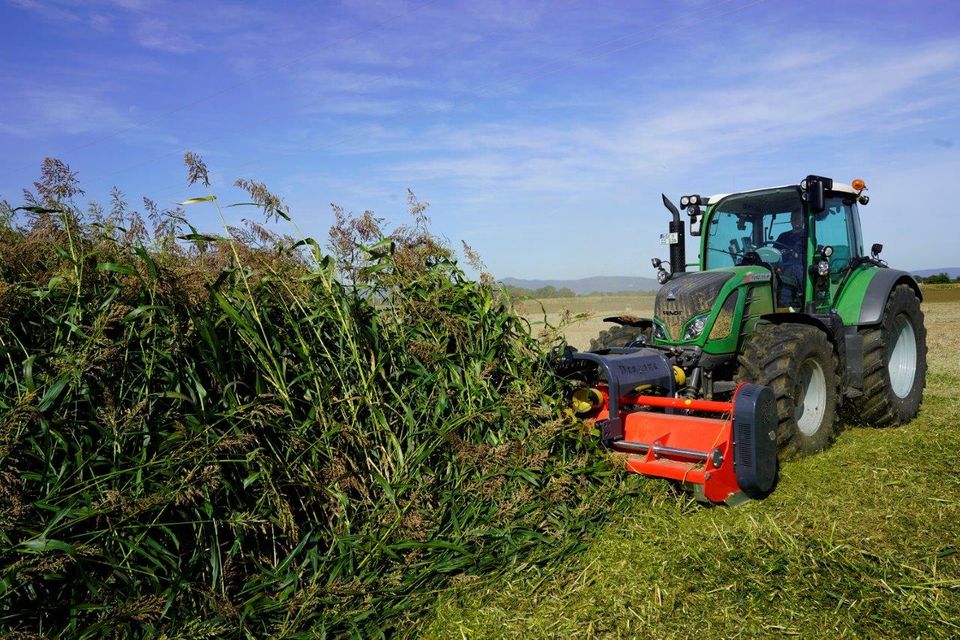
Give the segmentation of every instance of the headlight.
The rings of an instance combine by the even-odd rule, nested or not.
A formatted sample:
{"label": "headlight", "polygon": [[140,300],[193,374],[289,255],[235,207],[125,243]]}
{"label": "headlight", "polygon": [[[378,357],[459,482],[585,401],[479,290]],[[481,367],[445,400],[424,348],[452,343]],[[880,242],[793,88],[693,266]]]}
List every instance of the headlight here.
{"label": "headlight", "polygon": [[654,324],[653,333],[655,339],[662,340],[667,340],[668,338],[665,330],[660,324],[655,322]]}
{"label": "headlight", "polygon": [[687,327],[683,335],[684,340],[692,340],[698,338],[702,333],[705,327],[709,314],[707,313],[696,317]]}
{"label": "headlight", "polygon": [[819,276],[823,277],[829,275],[830,271],[830,264],[828,260],[822,260],[817,263],[817,271]]}

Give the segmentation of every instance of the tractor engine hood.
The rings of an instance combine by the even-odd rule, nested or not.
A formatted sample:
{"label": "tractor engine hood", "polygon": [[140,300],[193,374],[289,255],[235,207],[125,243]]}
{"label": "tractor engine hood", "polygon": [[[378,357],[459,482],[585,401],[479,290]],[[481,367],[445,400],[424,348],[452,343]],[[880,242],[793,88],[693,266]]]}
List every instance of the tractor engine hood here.
{"label": "tractor engine hood", "polygon": [[709,271],[707,272],[691,272],[675,276],[658,291],[655,303],[655,319],[668,331],[668,339],[672,341],[682,340],[683,327],[691,318],[709,312],[713,307],[722,288],[735,274],[730,271]]}

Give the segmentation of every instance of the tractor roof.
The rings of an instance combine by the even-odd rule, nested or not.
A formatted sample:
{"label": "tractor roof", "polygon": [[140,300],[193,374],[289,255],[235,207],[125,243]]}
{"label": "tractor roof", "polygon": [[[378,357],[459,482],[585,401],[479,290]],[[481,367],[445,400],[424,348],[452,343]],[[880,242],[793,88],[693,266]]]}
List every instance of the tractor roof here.
{"label": "tractor roof", "polygon": [[[743,193],[748,193],[788,188],[792,187],[796,188],[798,185],[782,185],[778,186],[749,190],[738,192],[724,193],[711,195],[706,198],[705,204],[714,204],[723,198],[731,195]],[[834,181],[832,191],[846,193],[853,195],[859,194],[851,185]]]}

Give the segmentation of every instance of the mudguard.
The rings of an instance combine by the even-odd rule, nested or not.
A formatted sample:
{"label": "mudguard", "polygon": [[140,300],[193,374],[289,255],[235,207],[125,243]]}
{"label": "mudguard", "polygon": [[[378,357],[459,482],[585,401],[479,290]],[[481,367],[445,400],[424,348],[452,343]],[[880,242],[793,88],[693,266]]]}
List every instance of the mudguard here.
{"label": "mudguard", "polygon": [[922,293],[915,279],[908,272],[886,268],[878,270],[875,276],[869,282],[862,301],[858,325],[871,325],[881,322],[884,308],[891,291],[899,284],[907,284],[913,288],[918,298],[922,300]]}

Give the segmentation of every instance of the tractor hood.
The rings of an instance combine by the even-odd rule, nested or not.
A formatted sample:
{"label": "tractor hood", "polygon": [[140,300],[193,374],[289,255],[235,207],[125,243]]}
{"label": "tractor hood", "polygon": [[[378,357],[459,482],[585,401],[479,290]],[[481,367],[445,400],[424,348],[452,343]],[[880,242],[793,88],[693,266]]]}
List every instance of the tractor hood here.
{"label": "tractor hood", "polygon": [[693,317],[707,313],[712,309],[722,288],[734,275],[734,271],[691,272],[676,276],[664,285],[657,294],[655,304],[655,318],[667,331],[668,341],[678,341],[682,339],[684,327]]}

